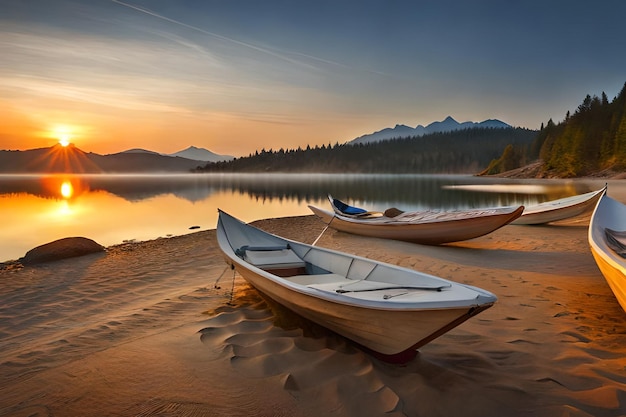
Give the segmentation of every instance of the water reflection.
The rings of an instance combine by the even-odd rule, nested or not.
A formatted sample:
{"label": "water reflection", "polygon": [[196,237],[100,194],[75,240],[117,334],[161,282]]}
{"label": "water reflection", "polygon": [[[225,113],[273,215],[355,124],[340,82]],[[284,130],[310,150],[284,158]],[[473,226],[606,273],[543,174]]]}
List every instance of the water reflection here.
{"label": "water reflection", "polygon": [[416,208],[472,208],[496,205],[533,204],[551,199],[563,197],[591,190],[590,186],[581,181],[553,181],[525,184],[512,180],[463,176],[399,175],[373,175],[351,174],[340,175],[316,174],[205,174],[182,174],[178,175],[92,175],[56,176],[0,175],[0,194],[25,193],[44,198],[70,198],[89,192],[103,191],[120,197],[132,203],[165,195],[171,195],[193,202],[203,201],[213,194],[226,191],[246,195],[258,202],[268,202],[285,199],[300,202],[323,199],[329,194],[355,203],[372,204],[394,204]]}
{"label": "water reflection", "polygon": [[61,175],[0,175],[0,217],[3,223],[0,229],[0,260],[16,259],[35,246],[68,236],[85,236],[107,246],[127,240],[143,240],[188,233],[193,225],[207,230],[215,228],[218,206],[247,222],[262,218],[311,214],[308,203],[327,207],[327,194],[373,210],[383,210],[392,206],[406,210],[474,208],[509,205],[532,204],[589,191],[601,187],[605,183],[582,181],[522,181],[464,176],[399,175],[254,174],[112,175]]}
{"label": "water reflection", "polygon": [[73,196],[73,187],[70,181],[64,181],[61,186],[61,190],[60,191],[63,198],[68,199]]}

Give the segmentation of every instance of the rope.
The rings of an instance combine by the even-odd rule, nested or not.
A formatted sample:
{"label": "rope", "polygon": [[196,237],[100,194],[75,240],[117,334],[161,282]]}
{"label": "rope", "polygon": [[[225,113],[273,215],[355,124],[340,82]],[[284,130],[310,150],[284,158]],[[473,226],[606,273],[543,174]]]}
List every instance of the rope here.
{"label": "rope", "polygon": [[334,213],[330,221],[329,222],[312,244],[312,246],[315,246],[318,241],[322,236],[328,228],[334,219],[335,217]]}
{"label": "rope", "polygon": [[234,265],[231,265],[232,271],[233,271],[232,282],[231,290],[230,294],[230,298],[228,304],[229,305],[234,305],[233,302],[234,293],[235,279],[236,269],[235,271]]}
{"label": "rope", "polygon": [[230,305],[234,305],[233,302],[234,293],[235,279],[236,271],[233,264],[229,264],[225,268],[222,273],[215,282],[214,284],[214,288],[217,289],[221,289],[221,288],[218,284],[218,283],[224,275],[226,271],[230,268],[233,272],[232,278],[232,282],[230,296],[229,300],[227,304]]}
{"label": "rope", "polygon": [[[220,281],[224,274],[228,269],[229,264],[224,269],[223,271],[215,282],[214,285],[214,289],[219,289],[222,288],[218,286],[218,282]],[[231,267],[232,269],[232,266]]]}

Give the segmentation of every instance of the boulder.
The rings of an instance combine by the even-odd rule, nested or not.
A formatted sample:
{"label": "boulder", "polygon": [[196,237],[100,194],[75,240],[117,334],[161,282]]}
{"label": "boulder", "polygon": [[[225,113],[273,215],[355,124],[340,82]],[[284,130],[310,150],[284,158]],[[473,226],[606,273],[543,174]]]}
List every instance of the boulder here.
{"label": "boulder", "polygon": [[51,242],[34,248],[28,251],[20,260],[23,265],[29,265],[54,261],[67,258],[75,257],[98,252],[104,252],[105,248],[101,245],[90,239],[82,237],[68,237]]}

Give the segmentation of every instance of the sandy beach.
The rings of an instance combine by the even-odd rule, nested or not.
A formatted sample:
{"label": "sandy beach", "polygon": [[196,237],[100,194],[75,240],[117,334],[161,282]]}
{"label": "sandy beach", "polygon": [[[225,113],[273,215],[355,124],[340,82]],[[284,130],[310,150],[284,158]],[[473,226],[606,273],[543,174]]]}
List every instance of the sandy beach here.
{"label": "sandy beach", "polygon": [[[587,243],[588,214],[566,221],[544,226],[508,225],[484,237],[444,246],[430,246],[360,237],[328,229],[316,244],[411,268],[490,290],[500,298],[495,306],[420,349],[417,358],[404,365],[388,365],[364,353],[349,342],[266,301],[239,276],[227,269],[217,246],[214,230],[145,242],[112,246],[104,253],[28,267],[5,264],[0,267],[0,415],[9,416],[459,416],[626,416],[626,317],[595,264]],[[314,215],[257,221],[258,228],[311,244],[325,227]]]}

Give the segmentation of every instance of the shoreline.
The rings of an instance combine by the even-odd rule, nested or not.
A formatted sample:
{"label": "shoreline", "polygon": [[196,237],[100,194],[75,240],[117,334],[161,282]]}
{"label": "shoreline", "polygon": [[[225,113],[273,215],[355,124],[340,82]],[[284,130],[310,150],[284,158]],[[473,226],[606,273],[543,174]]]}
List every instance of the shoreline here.
{"label": "shoreline", "polygon": [[534,179],[557,179],[562,180],[566,179],[587,180],[596,180],[600,179],[613,180],[617,180],[626,179],[626,172],[609,169],[596,172],[584,176],[567,178],[557,176],[553,176],[548,172],[543,170],[542,161],[538,161],[507,171],[497,174],[476,174],[477,176],[486,177],[521,179],[533,180]]}
{"label": "shoreline", "polygon": [[[154,240],[113,245],[104,253],[39,265],[0,270],[2,305],[0,331],[0,415],[82,415],[85,409],[97,409],[106,414],[133,415],[177,414],[228,416],[236,415],[345,416],[411,415],[472,416],[496,415],[519,416],[533,415],[620,416],[626,408],[626,317],[594,262],[588,247],[586,232],[590,213],[547,226],[508,225],[484,237],[442,246],[428,246],[351,235],[327,229],[317,245],[407,267],[489,290],[499,296],[496,305],[420,349],[417,358],[402,366],[385,364],[371,357],[346,340],[263,299],[258,292],[228,270],[217,245],[214,229]],[[312,244],[326,226],[312,215],[259,220],[251,224],[281,236]]]}

